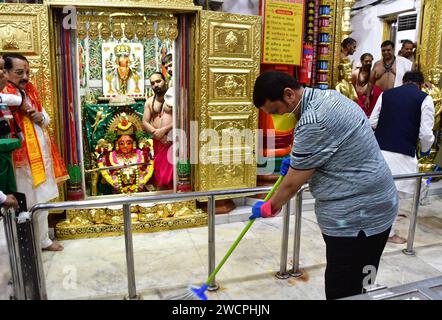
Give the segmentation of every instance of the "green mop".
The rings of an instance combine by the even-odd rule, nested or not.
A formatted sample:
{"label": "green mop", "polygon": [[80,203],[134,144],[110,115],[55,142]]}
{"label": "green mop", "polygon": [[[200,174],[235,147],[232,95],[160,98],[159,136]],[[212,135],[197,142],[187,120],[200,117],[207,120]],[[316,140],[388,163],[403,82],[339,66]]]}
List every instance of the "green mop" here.
{"label": "green mop", "polygon": [[[215,269],[209,276],[205,282],[201,287],[193,286],[185,294],[168,299],[170,300],[206,300],[208,299],[205,292],[208,288],[209,284],[212,282],[216,275],[230,256],[244,236],[250,228],[256,219],[253,219],[248,221],[247,225],[245,227],[231,246],[226,254],[220,262]],[[284,177],[282,174],[267,195],[264,200],[265,201],[269,200],[282,181]]]}

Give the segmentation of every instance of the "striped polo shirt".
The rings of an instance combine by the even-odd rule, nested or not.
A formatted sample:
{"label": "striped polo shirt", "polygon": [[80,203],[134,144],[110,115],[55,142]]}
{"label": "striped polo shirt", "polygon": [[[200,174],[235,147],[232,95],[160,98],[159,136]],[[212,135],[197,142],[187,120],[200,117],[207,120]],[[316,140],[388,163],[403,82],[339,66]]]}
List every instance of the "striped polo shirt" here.
{"label": "striped polo shirt", "polygon": [[393,224],[398,208],[398,196],[391,172],[383,157],[368,120],[362,110],[356,103],[334,90],[324,90],[305,88],[302,100],[300,120],[295,128],[294,144],[291,155],[291,168],[298,170],[316,169],[314,173],[309,180],[310,190],[316,200],[315,211],[321,231],[326,235],[338,237],[356,237],[361,229],[368,236],[383,232]]}

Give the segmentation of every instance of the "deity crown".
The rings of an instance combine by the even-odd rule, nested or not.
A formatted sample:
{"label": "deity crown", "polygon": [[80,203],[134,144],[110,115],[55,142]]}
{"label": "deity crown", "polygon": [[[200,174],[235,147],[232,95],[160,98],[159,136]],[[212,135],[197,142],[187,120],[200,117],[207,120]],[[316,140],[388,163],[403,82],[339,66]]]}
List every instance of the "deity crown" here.
{"label": "deity crown", "polygon": [[130,46],[126,44],[118,44],[114,49],[114,53],[117,55],[129,55],[131,50]]}
{"label": "deity crown", "polygon": [[131,135],[134,133],[134,129],[133,124],[129,119],[126,113],[124,111],[120,116],[119,120],[120,120],[117,126],[117,134],[119,135],[123,135],[123,134],[127,135]]}

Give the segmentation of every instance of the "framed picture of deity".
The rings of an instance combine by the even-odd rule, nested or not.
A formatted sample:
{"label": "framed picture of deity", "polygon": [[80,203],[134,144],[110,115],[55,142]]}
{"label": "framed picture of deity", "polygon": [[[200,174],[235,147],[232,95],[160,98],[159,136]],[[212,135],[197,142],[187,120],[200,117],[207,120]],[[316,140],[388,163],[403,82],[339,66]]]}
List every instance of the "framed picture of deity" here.
{"label": "framed picture of deity", "polygon": [[117,95],[125,95],[135,97],[142,97],[144,94],[144,50],[142,43],[132,43],[126,42],[122,43],[112,42],[104,42],[102,45],[102,65],[103,95],[107,98],[116,96]]}

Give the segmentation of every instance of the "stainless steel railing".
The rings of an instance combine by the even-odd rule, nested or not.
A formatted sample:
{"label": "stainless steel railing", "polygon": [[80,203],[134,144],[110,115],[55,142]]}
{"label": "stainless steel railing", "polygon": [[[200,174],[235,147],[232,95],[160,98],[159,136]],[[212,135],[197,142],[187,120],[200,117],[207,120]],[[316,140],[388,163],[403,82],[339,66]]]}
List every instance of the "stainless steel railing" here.
{"label": "stainless steel railing", "polygon": [[[71,201],[41,204],[37,204],[30,209],[30,220],[37,229],[37,219],[33,217],[42,210],[59,210],[93,208],[104,206],[123,205],[125,247],[128,278],[128,299],[139,299],[136,289],[136,285],[132,236],[131,213],[130,206],[134,204],[180,200],[199,199],[206,198],[208,201],[208,276],[215,270],[215,201],[218,196],[250,195],[266,193],[271,190],[271,186],[264,187],[214,191],[208,192],[196,192],[138,196],[134,195],[117,197],[109,199],[100,199],[77,201]],[[303,185],[295,196],[295,221],[292,271],[287,272],[287,259],[290,216],[290,200],[284,211],[282,238],[281,242],[280,269],[276,276],[280,278],[286,278],[290,276],[300,276],[302,273],[299,267],[303,192],[308,189],[308,185]],[[414,254],[413,245],[417,216],[422,178],[433,176],[434,177],[442,176],[442,173],[423,173],[417,174],[396,175],[395,180],[415,178],[417,187],[413,199],[413,206],[408,237],[407,249],[402,250],[407,254]],[[47,297],[44,276],[43,276],[40,297]],[[218,287],[213,279],[208,290],[216,290]],[[38,249],[37,259],[41,261],[41,253]],[[38,236],[33,241],[38,242]],[[44,275],[44,271],[39,274]],[[34,244],[39,247],[38,243]]]}
{"label": "stainless steel railing", "polygon": [[[135,204],[144,203],[207,198],[208,202],[208,263],[209,267],[208,276],[214,271],[215,267],[215,201],[218,196],[248,195],[265,193],[271,190],[271,186],[268,187],[248,188],[222,191],[179,193],[158,195],[134,196],[136,195],[117,197],[110,199],[99,199],[79,201],[72,201],[38,204],[33,206],[30,210],[30,218],[34,226],[37,228],[37,219],[33,217],[42,210],[62,210],[73,209],[96,208],[104,205],[108,206],[123,205],[124,228],[124,232],[128,281],[128,294],[127,299],[138,299],[141,297],[137,293],[136,288],[132,234],[130,205]],[[215,290],[218,288],[214,279],[208,290]],[[42,297],[47,297],[45,286],[40,287]],[[39,250],[37,258],[41,260],[41,253]],[[44,277],[41,283],[45,283]]]}
{"label": "stainless steel railing", "polygon": [[[277,277],[282,279],[291,276],[297,277],[302,275],[301,269],[299,268],[300,252],[301,221],[302,215],[302,200],[303,192],[308,189],[308,185],[303,185],[298,191],[295,196],[295,201],[296,205],[294,214],[295,216],[294,237],[293,266],[291,271],[287,273],[287,259],[288,237],[283,239],[281,245],[281,258],[280,269],[277,273]],[[407,180],[415,178],[416,180],[416,186],[412,203],[412,209],[408,234],[407,244],[407,248],[402,250],[405,255],[414,255],[413,247],[416,227],[420,196],[421,192],[422,178],[433,177],[442,177],[442,172],[433,172],[431,173],[419,173],[395,175],[392,177],[396,180]],[[289,227],[289,218],[285,217],[283,221],[283,230],[288,229]],[[283,256],[286,259],[283,261]]]}

